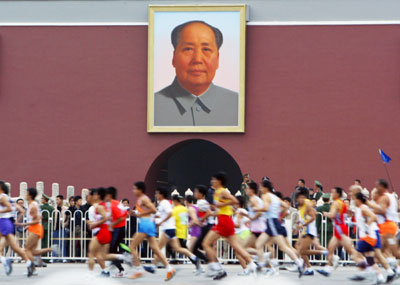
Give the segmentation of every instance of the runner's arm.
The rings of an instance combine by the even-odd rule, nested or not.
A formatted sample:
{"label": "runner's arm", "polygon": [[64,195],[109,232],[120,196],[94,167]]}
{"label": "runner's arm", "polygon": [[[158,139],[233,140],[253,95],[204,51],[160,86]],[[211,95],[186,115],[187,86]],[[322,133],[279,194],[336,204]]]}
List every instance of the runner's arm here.
{"label": "runner's arm", "polygon": [[367,206],[368,206],[372,209],[375,214],[379,214],[383,215],[386,214],[387,206],[388,208],[389,202],[388,197],[384,196],[385,197],[381,197],[378,203],[373,203],[369,201],[367,201]]}
{"label": "runner's arm", "polygon": [[326,217],[330,218],[334,218],[336,215],[338,211],[338,202],[335,201],[332,205],[329,212],[325,212],[322,214]]}
{"label": "runner's arm", "polygon": [[226,200],[228,201],[221,203],[219,202],[215,204],[214,203],[215,207],[220,208],[226,206],[237,204],[238,204],[238,200],[227,190],[226,190],[221,193],[221,199]]}
{"label": "runner's arm", "polygon": [[143,202],[143,204],[148,210],[145,211],[140,213],[136,213],[135,216],[141,218],[139,217],[145,216],[156,213],[157,211],[154,205],[150,200],[148,197],[145,197],[142,202]]}

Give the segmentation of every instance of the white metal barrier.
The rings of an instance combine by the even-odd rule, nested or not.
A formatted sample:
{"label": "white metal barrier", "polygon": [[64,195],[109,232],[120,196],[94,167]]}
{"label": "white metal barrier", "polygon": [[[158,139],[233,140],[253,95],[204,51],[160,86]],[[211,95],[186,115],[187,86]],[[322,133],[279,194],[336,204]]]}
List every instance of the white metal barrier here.
{"label": "white metal barrier", "polygon": [[[46,247],[50,247],[51,245],[58,244],[60,248],[61,256],[53,256],[49,253],[41,258],[56,261],[83,261],[87,260],[88,245],[92,236],[86,222],[88,218],[88,214],[78,210],[72,213],[68,210],[63,213],[56,211],[50,213],[47,211],[42,211],[43,222],[45,230],[45,236],[39,246]],[[219,240],[216,245],[217,254],[219,259],[223,262],[237,262],[234,252],[230,246],[223,240]],[[318,213],[320,217],[320,235],[319,240],[321,245],[326,247],[333,230],[328,222],[327,218]],[[299,214],[295,212],[290,218],[285,220],[285,226],[287,230],[289,242],[294,245],[298,238],[292,232],[297,226],[294,221],[299,219],[295,216]],[[128,216],[125,231],[125,244],[130,245],[131,237],[137,230],[136,218]],[[148,261],[152,260],[152,252],[147,243],[142,243],[139,250],[142,261]],[[16,238],[19,244],[23,247],[26,239],[26,230],[16,227]],[[289,258],[274,245],[274,253],[276,258],[281,262],[290,262]],[[343,249],[340,255],[340,249],[336,252],[341,258],[341,263],[351,263],[350,257]],[[309,262],[316,263],[326,263],[326,257],[311,256]],[[186,258],[176,255],[174,259],[180,261],[187,261]],[[19,258],[10,250],[7,255],[11,257]],[[352,232],[352,226],[348,224],[349,228],[349,232]],[[354,242],[358,241],[355,234]],[[48,218],[46,227],[46,218]]]}

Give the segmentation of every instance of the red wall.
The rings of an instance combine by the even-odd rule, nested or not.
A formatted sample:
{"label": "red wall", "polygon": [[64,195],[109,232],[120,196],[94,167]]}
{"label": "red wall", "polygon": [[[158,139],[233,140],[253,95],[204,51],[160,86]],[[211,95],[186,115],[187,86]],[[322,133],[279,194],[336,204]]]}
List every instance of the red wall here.
{"label": "red wall", "polygon": [[151,164],[162,151],[180,141],[192,138],[203,138],[220,145],[236,159],[243,172],[250,172],[257,180],[264,175],[270,176],[281,191],[290,192],[300,176],[309,181],[319,179],[327,188],[336,185],[348,186],[356,178],[363,179],[365,186],[371,187],[376,178],[386,176],[378,155],[378,148],[382,147],[393,159],[390,168],[394,185],[400,187],[400,134],[399,130],[400,108],[400,25],[376,26],[249,26],[247,30],[246,99],[246,134],[146,134],[147,27],[0,27],[0,129],[2,133],[0,145],[1,160],[0,177],[13,184],[13,194],[17,195],[17,184],[23,180],[31,184],[39,180],[45,181],[45,191],[49,194],[51,182],[59,182],[64,192],[67,185],[74,185],[78,188],[114,184],[127,195],[133,181],[144,178]]}

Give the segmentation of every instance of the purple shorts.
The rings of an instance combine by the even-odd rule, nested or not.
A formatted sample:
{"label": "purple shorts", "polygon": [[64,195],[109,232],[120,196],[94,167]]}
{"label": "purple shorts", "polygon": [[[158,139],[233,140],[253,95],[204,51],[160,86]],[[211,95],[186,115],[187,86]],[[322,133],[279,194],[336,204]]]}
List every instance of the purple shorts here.
{"label": "purple shorts", "polygon": [[6,236],[10,234],[14,234],[14,226],[12,222],[9,218],[0,218],[0,231],[1,235]]}
{"label": "purple shorts", "polygon": [[201,228],[198,226],[194,226],[190,228],[189,231],[190,236],[198,238],[201,234]]}

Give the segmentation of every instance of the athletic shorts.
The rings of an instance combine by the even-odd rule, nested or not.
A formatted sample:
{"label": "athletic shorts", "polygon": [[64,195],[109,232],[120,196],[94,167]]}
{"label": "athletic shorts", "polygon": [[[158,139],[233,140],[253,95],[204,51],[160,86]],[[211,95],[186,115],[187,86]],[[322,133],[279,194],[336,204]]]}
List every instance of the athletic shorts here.
{"label": "athletic shorts", "polygon": [[377,239],[370,238],[368,237],[361,239],[357,242],[357,246],[356,250],[361,253],[370,252],[374,251],[375,249],[379,249],[383,246],[381,246],[381,242],[379,234],[377,232]]}
{"label": "athletic shorts", "polygon": [[227,237],[232,236],[235,234],[235,226],[231,216],[223,215],[218,215],[217,220],[218,223],[212,227],[214,228],[210,229],[223,237]]}
{"label": "athletic shorts", "polygon": [[96,235],[96,237],[100,244],[102,244],[102,245],[111,243],[112,239],[112,233],[106,228],[101,228]]}
{"label": "athletic shorts", "polygon": [[12,222],[9,218],[0,218],[0,233],[4,236],[6,236],[10,234],[14,234],[14,226]]}
{"label": "athletic shorts", "polygon": [[198,238],[201,234],[201,228],[198,226],[193,226],[189,229],[189,233],[191,237],[193,237]]}
{"label": "athletic shorts", "polygon": [[342,238],[342,235],[344,235],[348,236],[348,229],[347,225],[343,224],[334,224],[334,236],[339,240],[343,239]]}
{"label": "athletic shorts", "polygon": [[287,235],[287,231],[285,226],[281,224],[281,235],[285,237],[286,239]]}
{"label": "athletic shorts", "polygon": [[250,230],[244,230],[241,232],[236,234],[240,239],[244,240],[244,241],[248,239],[251,234]]}
{"label": "athletic shorts", "polygon": [[168,239],[172,239],[176,237],[176,230],[174,229],[167,229],[163,231],[165,235],[166,235]]}
{"label": "athletic shorts", "polygon": [[397,224],[392,221],[386,221],[385,223],[381,224],[378,225],[378,226],[380,230],[380,234],[383,236],[390,234],[391,235],[397,235],[398,229]]}
{"label": "athletic shorts", "polygon": [[157,235],[156,225],[155,224],[153,220],[149,218],[139,218],[138,221],[138,233],[143,233],[147,235],[149,237],[156,237]]}
{"label": "athletic shorts", "polygon": [[266,226],[267,226],[265,233],[272,237],[278,236],[279,235],[283,236],[286,234],[287,234],[285,227],[284,228],[278,218],[268,218],[266,222]]}
{"label": "athletic shorts", "polygon": [[28,226],[27,231],[28,229],[28,232],[35,234],[40,237],[38,238],[41,239],[42,239],[44,235],[44,229],[42,225],[40,224],[36,224]]}
{"label": "athletic shorts", "polygon": [[251,234],[252,234],[257,238],[264,232],[251,232]]}

